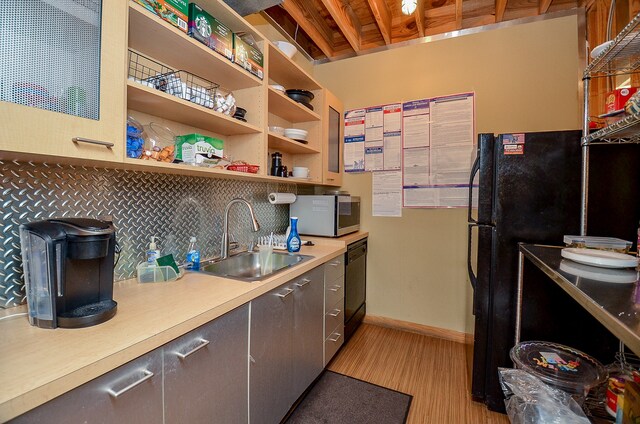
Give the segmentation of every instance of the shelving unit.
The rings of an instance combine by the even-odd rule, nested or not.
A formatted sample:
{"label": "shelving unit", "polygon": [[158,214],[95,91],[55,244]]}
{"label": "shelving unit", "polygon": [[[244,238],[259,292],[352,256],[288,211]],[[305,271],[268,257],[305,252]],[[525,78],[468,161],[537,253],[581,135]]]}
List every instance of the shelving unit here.
{"label": "shelving unit", "polygon": [[307,154],[320,153],[320,150],[316,148],[289,138],[280,135],[269,131],[268,136],[269,144],[270,148],[277,149],[288,153],[297,154]]}
{"label": "shelving unit", "polygon": [[615,38],[607,48],[587,66],[583,74],[584,102],[582,149],[582,178],[581,209],[581,234],[586,235],[589,174],[589,146],[596,144],[614,143],[618,144],[633,143],[640,143],[640,114],[631,115],[590,135],[589,128],[590,117],[589,110],[590,79],[595,78],[612,77],[640,72],[640,14],[637,14],[629,23]]}
{"label": "shelving unit", "polygon": [[292,123],[296,123],[312,121],[320,121],[320,116],[316,113],[308,108],[294,101],[279,91],[269,87],[268,102],[269,100],[269,112],[278,116]]}

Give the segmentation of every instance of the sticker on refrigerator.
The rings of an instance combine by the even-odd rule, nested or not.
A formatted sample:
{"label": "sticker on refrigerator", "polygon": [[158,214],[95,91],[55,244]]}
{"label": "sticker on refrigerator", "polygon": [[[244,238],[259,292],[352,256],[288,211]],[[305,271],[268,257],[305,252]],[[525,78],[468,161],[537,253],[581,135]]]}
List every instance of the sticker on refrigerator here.
{"label": "sticker on refrigerator", "polygon": [[503,150],[504,155],[523,155],[524,153],[525,134],[521,133],[517,134],[506,134],[502,136]]}

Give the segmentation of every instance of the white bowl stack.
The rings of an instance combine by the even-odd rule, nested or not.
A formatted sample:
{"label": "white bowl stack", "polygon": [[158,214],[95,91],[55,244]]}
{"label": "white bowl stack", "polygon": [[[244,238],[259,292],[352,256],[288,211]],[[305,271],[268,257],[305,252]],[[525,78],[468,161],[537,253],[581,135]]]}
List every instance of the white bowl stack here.
{"label": "white bowl stack", "polygon": [[284,130],[284,136],[296,140],[306,141],[308,134],[309,133],[305,130],[292,128],[288,128]]}

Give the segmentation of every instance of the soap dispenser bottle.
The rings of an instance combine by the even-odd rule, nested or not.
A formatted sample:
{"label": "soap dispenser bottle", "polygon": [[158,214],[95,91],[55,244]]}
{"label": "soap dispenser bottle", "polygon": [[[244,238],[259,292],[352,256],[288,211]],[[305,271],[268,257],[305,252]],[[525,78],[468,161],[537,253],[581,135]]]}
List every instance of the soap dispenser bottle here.
{"label": "soap dispenser bottle", "polygon": [[160,256],[160,251],[157,246],[155,242],[155,236],[151,236],[150,241],[147,252],[146,251],[147,258],[147,262],[149,266],[154,266],[156,265],[156,261]]}
{"label": "soap dispenser bottle", "polygon": [[286,243],[288,252],[299,252],[301,245],[301,240],[298,234],[297,226],[298,218],[296,217],[291,217],[290,231]]}

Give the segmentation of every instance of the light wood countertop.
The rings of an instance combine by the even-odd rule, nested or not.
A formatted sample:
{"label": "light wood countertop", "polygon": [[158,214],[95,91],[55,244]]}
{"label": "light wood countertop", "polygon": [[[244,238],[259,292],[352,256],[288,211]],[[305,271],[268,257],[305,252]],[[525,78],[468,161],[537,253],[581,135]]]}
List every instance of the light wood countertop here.
{"label": "light wood countertop", "polygon": [[[300,253],[314,258],[261,282],[250,283],[190,272],[175,282],[138,284],[135,279],[114,283],[114,298],[118,303],[118,311],[114,318],[100,325],[79,329],[62,329],[49,330],[30,326],[25,315],[0,321],[0,363],[2,367],[0,374],[0,423],[13,418],[144,354],[194,329],[324,263],[345,252],[347,243],[366,237],[368,233],[361,232],[338,239],[311,238],[316,245],[311,247],[303,246]],[[1,316],[27,311],[25,305],[2,311]]]}

